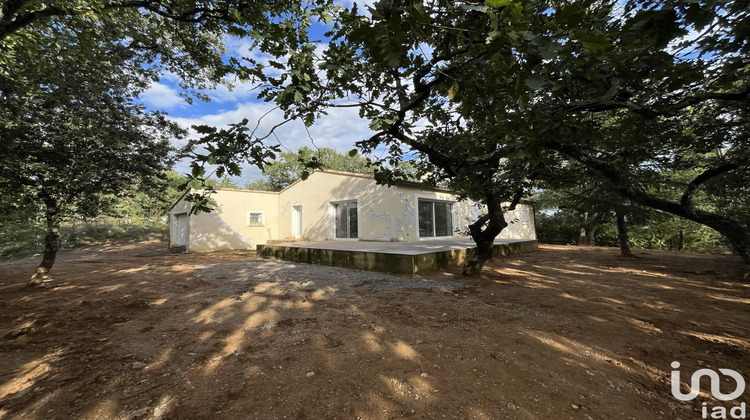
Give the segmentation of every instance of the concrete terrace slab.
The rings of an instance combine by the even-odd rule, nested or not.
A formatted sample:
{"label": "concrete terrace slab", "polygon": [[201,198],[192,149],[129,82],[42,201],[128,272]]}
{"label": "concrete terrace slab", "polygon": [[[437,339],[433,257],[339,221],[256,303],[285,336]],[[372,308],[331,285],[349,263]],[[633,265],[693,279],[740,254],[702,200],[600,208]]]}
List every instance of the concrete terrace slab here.
{"label": "concrete terrace slab", "polygon": [[[471,248],[475,248],[474,242],[470,239],[465,239],[454,238],[448,239],[425,240],[418,242],[402,242],[368,241],[343,240],[329,241],[292,242],[278,243],[272,244],[272,246],[296,248],[322,249],[346,251],[368,252],[409,255],[416,255]],[[527,242],[528,240],[512,240],[496,240],[495,245],[523,242]]]}
{"label": "concrete terrace slab", "polygon": [[[453,264],[461,264],[475,248],[474,242],[469,239],[452,238],[414,242],[339,241],[295,242],[258,245],[257,250],[259,256],[266,258],[274,258],[291,261],[385,272],[413,274],[441,269]],[[537,240],[495,240],[494,251],[496,256],[535,251],[537,247]]]}

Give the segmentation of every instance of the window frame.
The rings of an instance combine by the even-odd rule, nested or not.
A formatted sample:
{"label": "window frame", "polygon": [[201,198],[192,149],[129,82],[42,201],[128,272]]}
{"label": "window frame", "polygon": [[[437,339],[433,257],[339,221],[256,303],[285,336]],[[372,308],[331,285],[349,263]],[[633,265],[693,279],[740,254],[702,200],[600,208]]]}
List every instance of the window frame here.
{"label": "window frame", "polygon": [[[332,236],[333,240],[348,241],[355,241],[359,240],[360,234],[359,200],[355,199],[351,199],[347,200],[341,200],[329,201],[332,213]],[[347,237],[338,237],[337,234],[338,221],[337,208],[338,205],[345,205],[347,206],[346,214],[347,222]],[[351,209],[349,206],[353,203],[356,207],[357,220],[356,223],[357,234],[355,237],[351,237],[350,213]]]}
{"label": "window frame", "polygon": [[[416,227],[417,238],[420,240],[424,240],[445,239],[454,237],[454,221],[453,219],[454,205],[456,201],[447,200],[434,197],[421,197],[417,196]],[[432,236],[422,236],[421,232],[419,208],[420,206],[420,202],[427,202],[431,203],[432,229]],[[437,230],[438,232],[436,221],[435,203],[448,205],[447,213],[449,217],[447,219],[450,223],[447,236],[437,236]]]}
{"label": "window frame", "polygon": [[[266,218],[265,211],[259,210],[247,210],[246,213],[246,226],[249,227],[265,227],[266,223]],[[254,214],[259,214],[260,216],[260,223],[258,224],[251,223],[251,215]]]}

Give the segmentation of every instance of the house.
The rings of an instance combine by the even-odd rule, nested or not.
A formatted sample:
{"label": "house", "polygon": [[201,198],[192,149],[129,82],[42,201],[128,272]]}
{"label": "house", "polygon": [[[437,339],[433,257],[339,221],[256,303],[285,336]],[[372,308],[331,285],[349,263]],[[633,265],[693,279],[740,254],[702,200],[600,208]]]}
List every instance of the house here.
{"label": "house", "polygon": [[[455,193],[447,189],[438,187],[429,188],[417,183],[404,183],[398,186],[377,185],[371,175],[326,170],[313,172],[307,180],[296,182],[279,192],[221,189],[211,196],[217,203],[215,211],[190,216],[191,203],[181,199],[170,209],[170,247],[184,247],[189,252],[234,249],[254,249],[261,244],[296,241],[372,241],[417,242],[462,237],[472,220],[476,220],[480,210],[478,205],[467,200],[459,201]],[[500,234],[499,239],[536,239],[533,208],[529,203],[523,203],[505,215],[510,225]]]}

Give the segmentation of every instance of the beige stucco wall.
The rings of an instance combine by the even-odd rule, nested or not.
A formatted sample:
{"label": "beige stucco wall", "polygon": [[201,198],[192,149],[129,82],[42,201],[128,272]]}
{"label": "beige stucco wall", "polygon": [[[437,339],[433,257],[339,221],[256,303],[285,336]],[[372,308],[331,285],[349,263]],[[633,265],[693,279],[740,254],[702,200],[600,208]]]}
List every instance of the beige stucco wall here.
{"label": "beige stucco wall", "polygon": [[[508,224],[496,239],[536,239],[534,208],[533,205],[526,203],[519,203],[514,210],[505,212],[505,219]],[[473,210],[472,212],[475,219],[478,215],[486,213],[486,206],[479,203],[473,202],[472,204]],[[503,206],[509,206],[511,203],[503,203]]]}
{"label": "beige stucco wall", "polygon": [[[314,172],[307,180],[298,182],[280,193],[279,222],[280,239],[290,239],[292,235],[292,207],[299,205],[302,209],[302,237],[313,241],[334,240],[334,211],[332,203],[357,200],[359,225],[359,239],[377,241],[400,241],[413,242],[419,240],[418,231],[417,199],[422,198],[444,201],[457,202],[455,197],[452,193],[428,190],[410,186],[390,187],[376,184],[373,178],[326,172]],[[465,230],[470,211],[468,202],[455,203],[453,210],[453,229]]]}
{"label": "beige stucco wall", "polygon": [[[188,251],[196,252],[226,249],[254,249],[257,244],[264,244],[270,239],[278,237],[279,216],[278,211],[279,193],[240,190],[222,189],[213,194],[211,198],[215,200],[217,205],[213,212],[189,216],[189,236]],[[248,226],[246,214],[250,211],[264,213],[264,221],[263,226]],[[170,212],[170,219],[174,220],[173,214],[189,211],[190,204],[181,199]],[[170,237],[175,238],[175,223],[170,222]],[[172,238],[169,244],[174,245]]]}
{"label": "beige stucco wall", "polygon": [[443,201],[452,203],[452,215],[453,237],[462,237],[468,227],[469,219],[471,215],[470,208],[470,203],[467,201],[457,201],[456,196],[448,192],[428,190],[415,187],[402,187],[403,194],[408,202],[410,207],[409,215],[405,219],[404,230],[405,236],[401,240],[411,242],[422,240],[430,240],[435,238],[420,238],[418,226],[418,203],[419,199],[423,199],[435,201]]}
{"label": "beige stucco wall", "polygon": [[[356,201],[358,205],[358,223],[359,240],[419,242],[417,204],[419,199],[425,199],[452,202],[454,237],[462,236],[467,230],[472,218],[472,207],[477,205],[469,201],[457,201],[456,196],[449,192],[421,188],[414,186],[389,187],[376,184],[373,178],[329,172],[313,172],[307,180],[297,182],[280,193],[225,189],[220,190],[211,197],[218,203],[214,212],[190,216],[188,251],[206,251],[224,249],[254,249],[256,245],[266,243],[270,239],[292,239],[292,207],[300,206],[302,210],[302,238],[314,241],[335,240],[333,202]],[[509,225],[500,235],[499,239],[535,239],[533,207],[526,204],[519,204],[515,211],[505,214]],[[175,245],[176,231],[173,215],[190,212],[190,204],[181,199],[170,212],[170,245]],[[259,211],[264,213],[264,227],[247,226],[247,211]]]}
{"label": "beige stucco wall", "polygon": [[535,222],[534,209],[532,205],[522,203],[517,205],[513,211],[509,211],[505,213],[505,219],[508,225],[501,233],[498,237],[498,239],[536,239]]}
{"label": "beige stucco wall", "polygon": [[334,209],[332,203],[350,201],[356,201],[358,208],[358,230],[360,240],[376,240],[387,241],[394,240],[397,210],[400,205],[394,188],[376,185],[374,179],[358,176],[350,176],[336,173],[313,172],[307,180],[297,182],[280,193],[279,208],[278,212],[280,219],[279,229],[280,239],[292,238],[292,207],[300,206],[302,210],[302,237],[313,241],[334,240]]}

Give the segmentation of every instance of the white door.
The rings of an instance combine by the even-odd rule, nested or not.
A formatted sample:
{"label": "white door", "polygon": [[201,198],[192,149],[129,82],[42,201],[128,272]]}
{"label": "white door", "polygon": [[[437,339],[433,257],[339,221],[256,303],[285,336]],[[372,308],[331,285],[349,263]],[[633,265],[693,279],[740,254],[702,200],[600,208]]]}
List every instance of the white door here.
{"label": "white door", "polygon": [[292,236],[294,239],[298,239],[302,238],[302,210],[301,206],[292,206]]}
{"label": "white door", "polygon": [[181,214],[175,214],[176,228],[176,246],[188,246],[188,216],[185,212]]}

